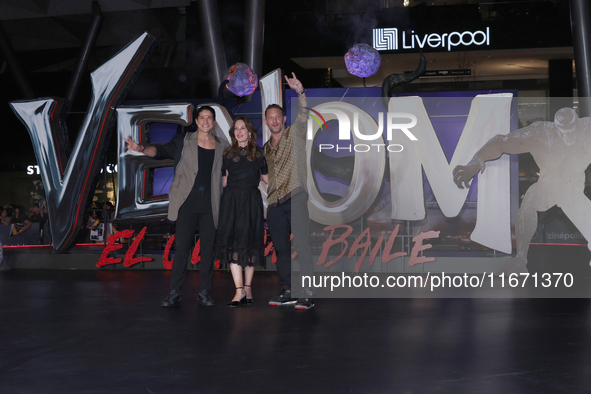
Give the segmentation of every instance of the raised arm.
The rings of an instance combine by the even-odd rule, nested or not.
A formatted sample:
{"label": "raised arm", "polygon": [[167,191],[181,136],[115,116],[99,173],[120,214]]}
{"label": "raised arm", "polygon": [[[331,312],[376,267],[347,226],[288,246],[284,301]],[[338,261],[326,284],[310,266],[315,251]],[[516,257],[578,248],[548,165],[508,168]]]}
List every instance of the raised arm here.
{"label": "raised arm", "polygon": [[124,138],[124,140],[127,144],[127,149],[140,152],[157,160],[174,159],[177,151],[183,147],[183,142],[185,133],[178,133],[170,142],[146,145],[145,147],[128,138]]}
{"label": "raised arm", "polygon": [[536,134],[543,129],[544,125],[540,122],[518,130],[506,135],[497,135],[490,139],[482,148],[478,150],[469,163],[465,166],[457,166],[453,171],[454,181],[459,188],[470,187],[469,181],[479,172],[483,173],[486,167],[486,162],[500,158],[504,154],[517,154],[531,152],[539,142],[539,138]]}
{"label": "raised arm", "polygon": [[285,75],[285,79],[289,87],[297,93],[298,97],[298,115],[296,118],[296,122],[305,124],[307,118],[306,114],[307,110],[305,109],[308,105],[305,89],[302,83],[297,79],[296,75],[292,71],[292,79]]}
{"label": "raised arm", "polygon": [[145,147],[144,146],[137,143],[129,138],[123,138],[123,139],[127,144],[127,149],[129,150],[141,152],[147,156],[152,157],[156,155],[157,151],[156,147],[152,145],[149,145]]}

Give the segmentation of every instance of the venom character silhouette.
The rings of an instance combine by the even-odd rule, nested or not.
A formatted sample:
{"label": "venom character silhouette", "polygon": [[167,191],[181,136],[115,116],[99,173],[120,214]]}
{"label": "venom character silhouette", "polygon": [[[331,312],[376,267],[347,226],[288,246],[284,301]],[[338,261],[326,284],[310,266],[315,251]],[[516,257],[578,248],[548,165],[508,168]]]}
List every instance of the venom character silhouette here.
{"label": "venom character silhouette", "polygon": [[584,194],[585,171],[591,162],[591,118],[579,118],[574,109],[564,108],[556,112],[554,122],[537,122],[506,135],[498,135],[490,139],[474,156],[466,166],[458,166],[453,170],[454,182],[461,188],[470,186],[468,182],[478,173],[485,170],[487,161],[498,159],[503,153],[510,154],[531,153],[540,170],[538,181],[529,188],[526,192],[517,215],[516,224],[516,242],[517,252],[516,257],[504,268],[503,273],[527,273],[527,256],[530,243],[537,227],[537,212],[545,211],[555,205],[560,207],[587,240],[591,242],[591,202]]}

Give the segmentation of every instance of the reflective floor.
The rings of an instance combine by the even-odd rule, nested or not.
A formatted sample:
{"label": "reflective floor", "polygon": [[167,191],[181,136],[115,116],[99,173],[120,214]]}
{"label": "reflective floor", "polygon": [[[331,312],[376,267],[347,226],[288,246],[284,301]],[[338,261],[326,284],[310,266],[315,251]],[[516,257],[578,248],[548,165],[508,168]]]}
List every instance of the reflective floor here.
{"label": "reflective floor", "polygon": [[189,272],[183,290],[183,304],[175,309],[160,308],[160,302],[167,292],[169,272],[159,271],[123,271],[21,270],[0,273],[0,393],[381,393],[582,393],[591,391],[591,302],[584,299],[323,299],[311,310],[299,311],[291,307],[269,307],[266,302],[278,292],[278,281],[274,273],[257,272],[253,285],[255,305],[233,309],[225,307],[233,295],[233,286],[229,272],[215,272],[214,295],[217,305],[211,309],[197,305],[198,272]]}

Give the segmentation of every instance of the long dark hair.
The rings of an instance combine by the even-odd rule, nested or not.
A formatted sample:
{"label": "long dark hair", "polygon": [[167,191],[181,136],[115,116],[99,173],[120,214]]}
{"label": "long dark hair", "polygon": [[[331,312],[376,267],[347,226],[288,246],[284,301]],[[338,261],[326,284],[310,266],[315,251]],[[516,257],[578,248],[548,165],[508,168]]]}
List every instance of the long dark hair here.
{"label": "long dark hair", "polygon": [[256,137],[257,130],[252,122],[249,118],[245,117],[240,117],[235,120],[232,125],[230,129],[230,133],[232,141],[231,145],[226,150],[224,153],[225,157],[231,157],[239,154],[239,147],[238,142],[235,136],[234,131],[237,122],[241,120],[244,122],[247,129],[250,133],[247,143],[247,153],[251,160],[255,161],[257,150],[257,135]]}

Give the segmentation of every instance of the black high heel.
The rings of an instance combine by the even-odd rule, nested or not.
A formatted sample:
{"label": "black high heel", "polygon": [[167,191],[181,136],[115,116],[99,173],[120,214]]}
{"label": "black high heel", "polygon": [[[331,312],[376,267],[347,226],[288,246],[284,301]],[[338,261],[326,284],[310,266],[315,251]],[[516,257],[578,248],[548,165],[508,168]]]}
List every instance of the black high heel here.
{"label": "black high heel", "polygon": [[[253,300],[252,298],[245,298],[246,300],[246,304],[249,305],[253,304]],[[244,287],[251,287],[251,285],[244,285]],[[246,295],[244,296],[246,297]]]}
{"label": "black high heel", "polygon": [[[232,302],[228,303],[228,307],[234,308],[237,307],[247,304],[246,295],[243,289],[244,295],[239,301],[230,301]],[[238,287],[235,289],[242,289],[244,288],[242,287]]]}

